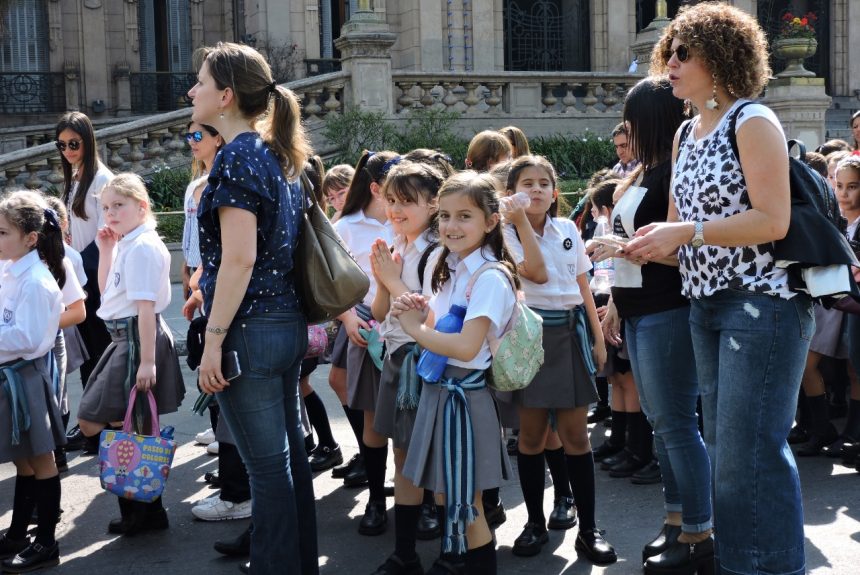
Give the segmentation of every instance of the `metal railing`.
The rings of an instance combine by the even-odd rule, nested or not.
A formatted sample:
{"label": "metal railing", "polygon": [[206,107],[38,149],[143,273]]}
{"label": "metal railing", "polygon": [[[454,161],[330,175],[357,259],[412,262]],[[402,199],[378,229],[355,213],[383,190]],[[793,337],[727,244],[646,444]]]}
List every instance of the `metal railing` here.
{"label": "metal railing", "polygon": [[65,79],[64,73],[10,72],[0,73],[0,113],[7,114],[27,114],[60,113],[66,110]]}

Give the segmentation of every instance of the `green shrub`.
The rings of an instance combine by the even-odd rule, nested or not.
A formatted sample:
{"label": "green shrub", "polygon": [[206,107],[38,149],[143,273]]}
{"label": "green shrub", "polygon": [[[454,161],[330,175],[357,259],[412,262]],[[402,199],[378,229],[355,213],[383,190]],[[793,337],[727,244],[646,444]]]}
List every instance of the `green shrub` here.
{"label": "green shrub", "polygon": [[184,213],[156,213],[157,225],[157,231],[165,243],[181,243],[183,234],[184,224]]}
{"label": "green shrub", "polygon": [[564,135],[560,134],[530,139],[530,146],[532,153],[545,156],[555,167],[561,179],[588,179],[592,174],[600,169],[613,164],[617,159],[612,142],[587,130],[582,135]]}
{"label": "green shrub", "polygon": [[183,210],[183,205],[185,190],[191,180],[191,171],[186,167],[163,167],[153,172],[144,178],[154,211],[172,211]]}
{"label": "green shrub", "polygon": [[376,150],[395,149],[398,142],[398,135],[393,125],[385,119],[385,114],[381,112],[363,111],[356,106],[352,106],[347,108],[343,114],[326,114],[323,135],[330,142],[339,143],[339,152],[334,156],[332,165],[341,163],[356,164],[363,150]]}

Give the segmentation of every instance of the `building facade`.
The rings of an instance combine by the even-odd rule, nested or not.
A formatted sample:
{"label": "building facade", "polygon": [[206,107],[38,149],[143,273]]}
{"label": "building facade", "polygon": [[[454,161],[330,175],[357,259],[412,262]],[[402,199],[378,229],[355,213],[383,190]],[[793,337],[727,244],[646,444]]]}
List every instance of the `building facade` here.
{"label": "building facade", "polygon": [[[632,63],[637,35],[664,8],[671,17],[685,1],[617,0],[0,0],[0,125],[7,127],[49,122],[66,109],[79,109],[97,118],[146,114],[187,106],[185,94],[194,81],[193,53],[196,48],[223,40],[246,42],[268,54],[280,82],[339,69],[341,57],[335,44],[341,28],[358,9],[374,11],[397,37],[390,51],[393,71],[498,73],[505,71],[557,71],[626,72]],[[734,4],[758,16],[766,30],[774,34],[783,13],[818,13],[818,52],[806,65],[824,79],[827,92],[840,106],[860,107],[860,51],[849,48],[860,45],[860,2],[845,0],[733,0]]]}

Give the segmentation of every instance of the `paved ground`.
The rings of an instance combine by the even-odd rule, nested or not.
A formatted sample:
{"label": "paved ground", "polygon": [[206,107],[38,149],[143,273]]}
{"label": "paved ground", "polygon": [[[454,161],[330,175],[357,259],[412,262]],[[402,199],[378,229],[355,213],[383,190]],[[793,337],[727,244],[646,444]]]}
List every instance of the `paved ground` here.
{"label": "paved ground", "polygon": [[[213,541],[238,535],[247,525],[246,521],[210,523],[195,521],[189,511],[194,501],[213,493],[202,480],[203,472],[217,468],[216,460],[193,442],[194,435],[208,426],[208,419],[189,413],[196,394],[192,373],[186,372],[187,401],[180,412],[164,418],[163,424],[175,425],[178,448],[165,499],[172,525],[169,531],[126,539],[106,533],[107,522],[117,514],[115,499],[99,489],[97,459],[74,453],[70,458],[70,472],[63,476],[63,518],[58,531],[62,554],[61,566],[43,572],[72,575],[232,574],[237,573],[238,561],[222,558],[210,548]],[[597,472],[598,521],[619,553],[619,563],[603,569],[577,559],[573,549],[574,532],[551,532],[550,541],[541,554],[528,560],[514,557],[509,549],[527,519],[518,484],[512,481],[501,489],[509,519],[497,532],[499,573],[626,575],[642,572],[638,562],[642,546],[658,531],[661,519],[661,492],[659,486],[635,486],[623,479],[610,479],[604,472]],[[800,460],[806,518],[806,544],[809,572],[816,575],[852,575],[860,572],[860,475],[824,457]],[[345,489],[326,472],[315,479],[321,571],[325,574],[370,574],[393,548],[393,528],[380,537],[369,538],[357,534],[358,521],[366,502],[366,491]],[[312,377],[313,385],[326,403],[336,436],[342,443],[346,458],[355,452],[347,422],[327,383],[328,368],[320,368]],[[15,468],[8,463],[0,466],[0,529],[9,525]],[[175,303],[164,317],[175,331],[184,334],[184,321],[179,316],[179,304]],[[438,541],[418,543],[424,566],[430,565],[438,550]],[[80,395],[79,381],[69,382],[74,406]],[[592,428],[592,442],[600,442],[604,427]],[[553,494],[548,482],[547,506]]]}

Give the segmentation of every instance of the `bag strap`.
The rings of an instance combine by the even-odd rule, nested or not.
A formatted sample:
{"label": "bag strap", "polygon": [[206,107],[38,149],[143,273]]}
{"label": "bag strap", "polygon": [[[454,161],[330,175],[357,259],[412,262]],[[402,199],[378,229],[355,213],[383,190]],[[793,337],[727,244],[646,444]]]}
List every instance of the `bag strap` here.
{"label": "bag strap", "polygon": [[[123,423],[123,431],[129,433],[133,433],[132,416],[137,397],[137,386],[132,386],[129,397],[128,405]],[[157,408],[155,398],[151,391],[148,391],[147,394],[151,416],[151,435],[157,438],[160,434],[160,429]]]}
{"label": "bag strap", "polygon": [[680,146],[684,143],[688,136],[692,125],[692,119],[688,119],[683,122],[680,127],[680,135],[678,144],[680,150]]}
{"label": "bag strap", "polygon": [[[515,299],[515,303],[513,311],[502,331],[502,337],[511,330],[518,312],[517,305],[519,303],[518,292],[512,275],[509,269],[497,261],[488,261],[481,265],[470,278],[466,288],[465,294],[467,302],[467,307],[471,296],[471,292],[478,277],[486,271],[493,269],[501,271],[507,278],[514,292]],[[492,331],[491,325],[487,333],[487,338],[490,348],[492,354],[495,355],[500,345],[500,338],[496,338]]]}
{"label": "bag strap", "polygon": [[729,119],[728,134],[729,141],[735,156],[740,164],[740,156],[737,142],[736,129],[737,120],[740,113],[746,106],[755,103],[751,101],[747,101],[738,106],[730,117]]}
{"label": "bag strap", "polygon": [[424,273],[431,253],[438,247],[439,243],[437,242],[430,242],[428,246],[426,247],[419,260],[417,267],[420,288],[423,290],[424,278]]}
{"label": "bag strap", "polygon": [[306,215],[312,206],[318,206],[318,201],[315,193],[314,192],[313,186],[303,169],[300,173],[300,183],[305,199],[303,203],[303,210]]}

